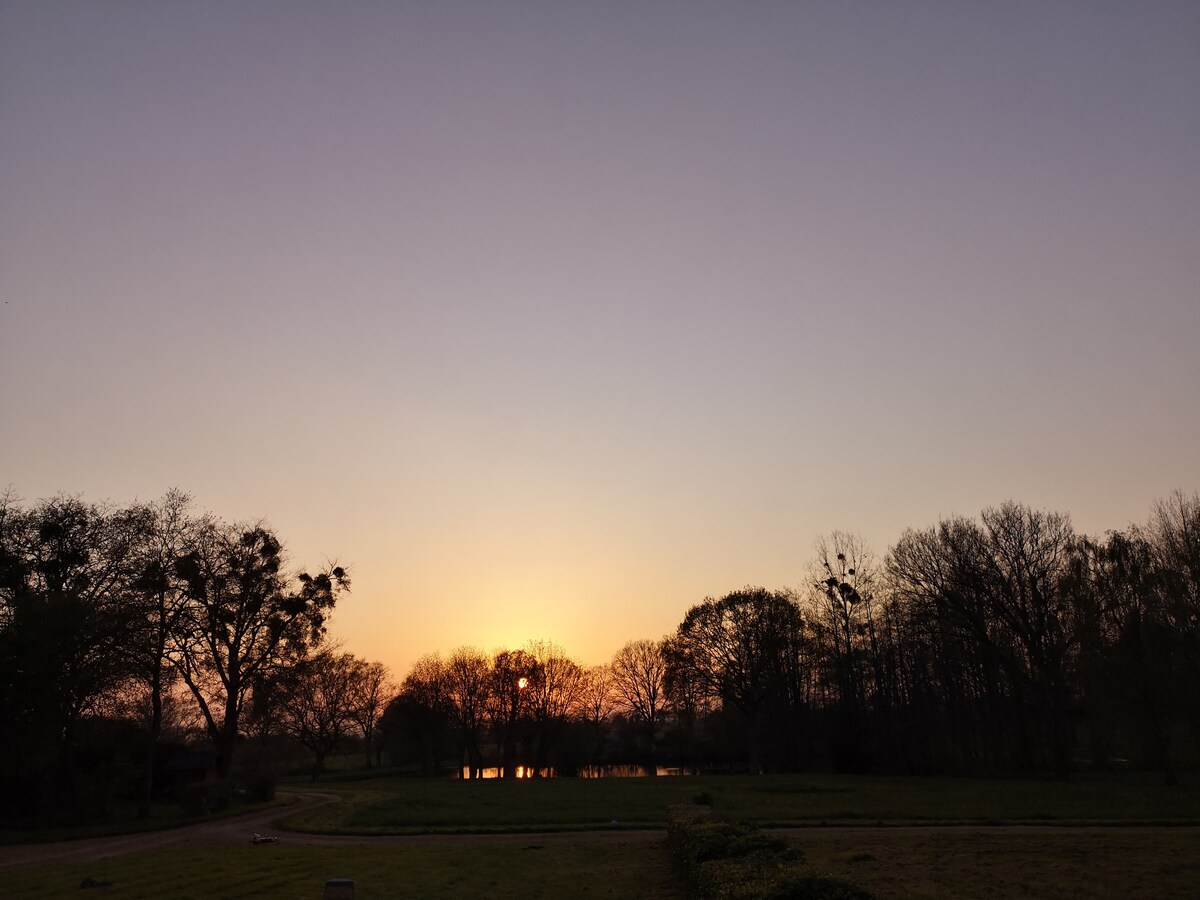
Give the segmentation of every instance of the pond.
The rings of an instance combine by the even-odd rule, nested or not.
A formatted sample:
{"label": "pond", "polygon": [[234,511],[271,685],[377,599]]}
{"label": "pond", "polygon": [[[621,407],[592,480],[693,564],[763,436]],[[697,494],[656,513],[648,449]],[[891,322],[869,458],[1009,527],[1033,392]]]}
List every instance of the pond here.
{"label": "pond", "polygon": [[[581,767],[575,775],[580,778],[616,778],[647,777],[648,771],[646,766],[627,764],[616,765],[592,765]],[[559,777],[553,768],[543,768],[536,771],[531,767],[516,766],[515,778],[524,779],[537,777],[546,778]],[[655,773],[659,776],[693,775],[698,773],[694,768],[675,766],[658,766]],[[501,777],[499,767],[483,767],[482,772],[482,779],[493,779]],[[457,776],[461,779],[468,779],[469,767],[463,766]]]}

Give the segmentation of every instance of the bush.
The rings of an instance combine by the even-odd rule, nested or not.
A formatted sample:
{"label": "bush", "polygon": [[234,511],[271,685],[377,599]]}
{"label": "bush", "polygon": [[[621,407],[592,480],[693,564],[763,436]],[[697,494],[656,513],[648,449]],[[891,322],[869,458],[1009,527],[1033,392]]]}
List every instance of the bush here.
{"label": "bush", "polygon": [[783,856],[789,854],[790,848],[785,840],[764,835],[753,826],[739,825],[723,822],[697,823],[689,830],[690,855],[697,863],[715,859],[738,859],[757,854],[763,854]]}
{"label": "bush", "polygon": [[706,808],[678,807],[672,810],[668,827],[668,844],[683,872],[688,895],[699,900],[848,900],[871,900],[870,894],[850,884],[810,873],[797,874],[793,869],[803,861],[802,855],[781,838],[764,834],[754,826],[720,821]]}

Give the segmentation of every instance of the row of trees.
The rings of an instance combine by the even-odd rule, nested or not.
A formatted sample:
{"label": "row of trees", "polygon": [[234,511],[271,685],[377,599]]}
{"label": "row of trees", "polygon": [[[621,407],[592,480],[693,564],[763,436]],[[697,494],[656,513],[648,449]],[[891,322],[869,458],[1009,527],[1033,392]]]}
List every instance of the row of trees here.
{"label": "row of trees", "polygon": [[383,719],[390,747],[434,769],[440,756],[455,754],[476,774],[489,747],[505,774],[552,765],[569,773],[584,764],[627,761],[631,752],[651,770],[662,755],[678,765],[787,770],[819,766],[851,771],[948,772],[1043,769],[1064,777],[1082,760],[1100,768],[1123,761],[1158,769],[1172,782],[1179,756],[1196,763],[1200,740],[1200,495],[1175,494],[1155,506],[1148,522],[1098,538],[1076,534],[1067,516],[1007,502],[974,518],[949,517],[924,530],[907,530],[880,563],[856,536],[838,532],[819,540],[804,588],[776,591],[750,587],[693,605],[672,635],[625,645],[608,666],[581,668],[551,644],[487,655],[470,647],[414,665]]}
{"label": "row of trees", "polygon": [[[239,742],[248,734],[288,730],[318,755],[347,728],[357,727],[370,736],[385,696],[386,673],[380,666],[322,649],[329,614],[350,583],[345,568],[332,564],[317,572],[290,572],[281,540],[264,524],[236,525],[193,512],[188,496],[173,491],[159,501],[119,507],[63,496],[41,501],[26,509],[11,495],[0,497],[0,743],[5,755],[0,781],[9,814],[31,819],[72,818],[103,812],[117,788],[137,782],[140,813],[147,814],[154,793],[164,727],[198,726],[215,752],[215,773],[228,779]],[[322,697],[338,696],[337,710],[316,708]]]}
{"label": "row of trees", "polygon": [[418,660],[398,690],[389,686],[387,669],[327,646],[325,623],[349,583],[346,569],[331,563],[317,572],[292,572],[279,538],[263,524],[235,525],[193,512],[187,497],[174,491],[158,502],[117,507],[58,496],[25,508],[11,496],[0,497],[0,778],[9,815],[46,819],[102,812],[116,784],[137,795],[143,814],[155,793],[165,732],[194,726],[214,752],[216,775],[229,778],[238,748],[257,747],[265,763],[279,734],[310,750],[315,772],[348,734],[363,738],[369,766],[378,731],[397,761],[412,760],[431,773],[451,759],[477,777],[485,767],[566,774],[607,762],[782,770],[810,768],[915,772],[1046,770],[1064,776],[1083,759],[1102,767],[1125,760],[1173,775],[1180,760],[1196,763],[1200,746],[1200,495],[1175,494],[1155,506],[1147,522],[1098,537],[1078,535],[1067,516],[1011,503],[905,532],[880,561],[854,536],[838,532],[820,540],[802,588],[787,591],[749,587],[693,605],[671,635],[627,643],[606,666],[582,666],[550,642],[487,653],[470,648]]}
{"label": "row of trees", "polygon": [[461,647],[445,659],[437,653],[423,657],[412,667],[396,696],[389,702],[381,722],[385,743],[395,759],[417,761],[425,773],[436,773],[447,758],[456,760],[468,778],[480,778],[487,758],[494,760],[502,777],[511,778],[525,771],[536,778],[553,768],[559,774],[575,774],[581,764],[605,761],[607,732],[616,713],[642,728],[651,749],[666,707],[663,686],[664,661],[654,641],[627,642],[608,666],[582,667],[551,642],[532,642],[522,650],[502,649],[489,654],[472,647]]}

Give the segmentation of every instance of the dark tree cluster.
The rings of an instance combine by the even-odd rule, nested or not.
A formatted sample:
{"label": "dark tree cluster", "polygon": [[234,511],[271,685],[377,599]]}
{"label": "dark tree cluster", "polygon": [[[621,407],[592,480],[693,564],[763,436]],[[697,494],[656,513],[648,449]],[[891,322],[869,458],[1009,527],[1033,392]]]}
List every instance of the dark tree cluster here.
{"label": "dark tree cluster", "polygon": [[26,506],[0,495],[0,818],[27,823],[95,820],[131,804],[144,816],[165,785],[164,764],[175,750],[205,748],[213,779],[277,770],[282,752],[304,748],[316,779],[331,753],[351,739],[360,741],[368,768],[388,756],[432,774],[451,768],[473,778],[494,767],[505,777],[584,774],[596,766],[636,766],[652,775],[663,765],[697,771],[838,770],[918,773],[1051,772],[1063,778],[1078,766],[1155,768],[1173,783],[1178,767],[1200,763],[1200,495],[1177,493],[1155,505],[1147,522],[1095,537],[1076,534],[1067,516],[1011,503],[905,532],[879,561],[858,537],[840,532],[821,538],[801,589],[745,588],[695,604],[664,639],[629,641],[607,665],[584,667],[548,641],[487,653],[468,647],[418,660],[398,688],[390,685],[386,668],[327,645],[327,618],[349,583],[345,569],[331,564],[316,573],[291,571],[280,539],[263,524],[235,525],[191,512],[189,497],[174,491],[157,502],[118,507],[61,496]]}
{"label": "dark tree cluster", "polygon": [[395,761],[412,760],[428,775],[439,771],[444,763],[457,759],[467,778],[480,777],[487,758],[494,760],[503,777],[543,774],[553,766],[563,767],[564,759],[559,755],[565,730],[583,696],[587,673],[552,643],[536,642],[521,650],[501,650],[489,655],[470,647],[459,648],[447,659],[435,654],[423,658],[413,666],[397,694],[386,707],[381,722],[385,743]]}
{"label": "dark tree cluster", "polygon": [[[4,817],[25,822],[79,821],[104,818],[131,802],[143,816],[159,793],[167,747],[203,746],[216,779],[227,780],[233,771],[235,752],[257,726],[291,733],[321,759],[330,740],[354,726],[371,736],[384,691],[377,667],[322,651],[327,617],[349,582],[345,569],[334,565],[314,574],[290,572],[280,539],[265,525],[236,525],[191,512],[189,497],[173,491],[159,501],[119,507],[60,495],[25,508],[11,495],[0,497],[0,776]],[[307,710],[296,698],[316,698],[336,689],[342,707],[331,722],[313,723],[331,712]],[[326,680],[325,661],[334,659],[343,671],[335,687]]]}
{"label": "dark tree cluster", "polygon": [[[950,517],[927,529],[906,531],[879,565],[859,539],[839,532],[821,541],[805,590],[781,592],[747,589],[693,606],[667,645],[675,707],[694,706],[689,693],[697,684],[711,709],[736,716],[744,738],[740,755],[751,769],[824,767],[848,771],[940,772],[1047,771],[1064,778],[1078,765],[1105,768],[1120,764],[1159,769],[1172,782],[1178,757],[1195,764],[1200,746],[1200,495],[1175,494],[1155,506],[1149,523],[1097,538],[1076,535],[1067,516],[1010,503],[984,510],[978,519]],[[727,754],[716,737],[701,737],[696,747]]]}
{"label": "dark tree cluster", "polygon": [[906,531],[880,562],[856,536],[838,532],[819,540],[804,588],[772,591],[751,586],[693,605],[674,632],[660,641],[631,641],[605,666],[585,670],[546,645],[488,655],[466,647],[446,659],[430,655],[415,665],[383,717],[386,742],[396,761],[414,761],[431,773],[449,759],[476,776],[490,760],[506,775],[635,762],[653,773],[659,763],[699,770],[786,771],[812,768],[907,773],[1051,772],[1065,779],[1074,768],[1126,766],[1156,769],[1173,782],[1178,763],[1200,763],[1200,496],[1177,493],[1156,505],[1148,522],[1098,538],[1076,534],[1067,516],[1010,503],[984,510],[978,518],[949,517],[926,529]]}

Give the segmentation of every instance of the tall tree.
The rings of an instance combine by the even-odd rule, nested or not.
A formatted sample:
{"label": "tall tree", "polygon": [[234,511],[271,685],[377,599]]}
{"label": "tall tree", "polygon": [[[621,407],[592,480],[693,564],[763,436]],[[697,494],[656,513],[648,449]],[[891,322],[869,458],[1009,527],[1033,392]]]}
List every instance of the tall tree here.
{"label": "tall tree", "polygon": [[349,687],[352,703],[352,718],[362,733],[367,769],[374,765],[373,753],[376,743],[376,726],[394,689],[390,683],[390,674],[386,665],[377,661],[355,660]]}
{"label": "tall tree", "polygon": [[244,527],[208,521],[189,542],[188,553],[179,560],[176,568],[186,587],[186,607],[176,648],[180,675],[198,704],[209,736],[217,751],[217,772],[223,777],[230,775],[243,709],[255,689],[278,677],[283,669],[293,666],[324,639],[326,618],[341,592],[349,589],[349,577],[341,566],[331,566],[315,575],[301,573],[293,578],[286,573],[283,547],[274,534],[262,525]]}
{"label": "tall tree", "polygon": [[461,647],[453,653],[447,662],[445,671],[446,687],[460,749],[469,779],[482,777],[483,757],[482,748],[489,707],[490,683],[490,662],[485,653],[473,647]]}
{"label": "tall tree", "polygon": [[691,676],[713,700],[736,708],[746,717],[749,756],[752,769],[763,766],[764,739],[782,743],[796,711],[780,712],[780,705],[795,694],[790,688],[803,642],[804,618],[790,595],[749,586],[716,600],[709,598],[691,608],[671,639],[672,660],[691,667]]}
{"label": "tall tree", "polygon": [[[394,764],[411,747],[419,760],[423,774],[437,775],[444,744],[456,721],[456,712],[451,687],[449,664],[437,654],[429,654],[417,660],[405,677],[398,693],[388,703],[380,723],[380,729],[393,757]],[[466,764],[466,741],[459,741],[463,756],[459,763]]]}
{"label": "tall tree", "polygon": [[126,683],[132,673],[126,645],[137,626],[137,611],[130,601],[129,584],[143,520],[136,512],[62,496],[42,501],[26,512],[10,494],[0,499],[0,737],[16,766],[5,769],[10,807],[30,813],[56,814],[75,806],[74,785],[77,773],[71,758],[81,720]]}
{"label": "tall tree", "polygon": [[599,764],[603,758],[607,724],[617,705],[612,684],[611,667],[604,665],[593,665],[583,670],[579,694],[576,705],[575,715],[585,726],[588,732],[590,749],[588,753],[590,763]]}
{"label": "tall tree", "polygon": [[153,788],[155,755],[164,720],[164,709],[170,689],[179,680],[172,652],[185,608],[183,582],[176,574],[176,564],[187,551],[188,543],[201,522],[190,511],[191,498],[179,490],[171,490],[160,501],[142,508],[144,527],[135,558],[135,571],[132,583],[133,595],[141,615],[128,650],[133,660],[136,680],[142,684],[148,705],[146,751],[138,813],[143,818],[149,815]]}
{"label": "tall tree", "polygon": [[316,781],[324,769],[327,755],[336,749],[354,720],[356,702],[352,683],[361,662],[349,654],[323,650],[301,659],[283,678],[273,699],[279,706],[281,723],[285,732],[314,754],[312,780]]}
{"label": "tall tree", "polygon": [[945,520],[929,533],[907,532],[889,556],[890,577],[897,590],[932,606],[937,616],[983,650],[991,667],[984,690],[994,694],[1011,693],[1021,753],[1026,765],[1034,766],[1037,744],[1048,746],[1056,775],[1066,778],[1070,767],[1072,693],[1069,672],[1078,644],[1071,573],[1075,536],[1067,515],[1036,511],[1013,502],[984,510],[978,523],[962,518]]}
{"label": "tall tree", "polygon": [[1161,603],[1167,622],[1178,636],[1193,679],[1200,679],[1200,492],[1189,496],[1178,490],[1168,497],[1155,503],[1149,522],[1145,530],[1154,552],[1161,588]]}
{"label": "tall tree", "polygon": [[565,654],[561,647],[549,641],[535,641],[527,645],[526,652],[533,658],[534,664],[527,682],[526,695],[528,713],[532,721],[533,754],[532,768],[535,778],[549,767],[551,750],[560,739],[572,713],[577,707],[583,687],[583,669]]}
{"label": "tall tree", "polygon": [[873,749],[869,746],[871,729],[868,720],[868,703],[879,709],[883,679],[882,661],[876,624],[875,569],[873,556],[861,538],[844,532],[834,532],[829,536],[820,536],[816,542],[817,557],[810,568],[813,579],[809,594],[816,645],[821,654],[824,671],[823,685],[833,713],[833,760],[836,768],[859,770],[868,766]]}
{"label": "tall tree", "polygon": [[518,747],[530,721],[530,685],[537,676],[538,662],[527,650],[504,650],[493,653],[488,675],[487,700],[487,713],[500,754],[501,778],[508,779],[517,777]]}
{"label": "tall tree", "polygon": [[662,649],[662,643],[643,639],[627,642],[614,656],[610,666],[612,692],[618,709],[642,726],[647,748],[647,775],[657,775],[656,737],[665,710],[665,693],[666,661]]}
{"label": "tall tree", "polygon": [[1151,546],[1155,562],[1158,591],[1156,606],[1162,623],[1171,639],[1172,657],[1177,660],[1177,677],[1171,693],[1178,697],[1178,704],[1193,725],[1193,734],[1200,734],[1200,492],[1187,495],[1177,489],[1168,497],[1155,503],[1149,522],[1144,531]]}
{"label": "tall tree", "polygon": [[1148,764],[1162,770],[1168,783],[1176,783],[1171,747],[1172,725],[1178,711],[1177,697],[1182,672],[1177,633],[1167,624],[1161,602],[1161,573],[1156,569],[1153,545],[1136,528],[1126,532],[1110,532],[1104,540],[1081,540],[1076,564],[1079,581],[1079,624],[1082,646],[1078,675],[1089,722],[1093,761],[1104,766],[1111,751],[1108,745],[1114,725],[1148,751]]}

